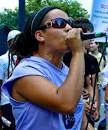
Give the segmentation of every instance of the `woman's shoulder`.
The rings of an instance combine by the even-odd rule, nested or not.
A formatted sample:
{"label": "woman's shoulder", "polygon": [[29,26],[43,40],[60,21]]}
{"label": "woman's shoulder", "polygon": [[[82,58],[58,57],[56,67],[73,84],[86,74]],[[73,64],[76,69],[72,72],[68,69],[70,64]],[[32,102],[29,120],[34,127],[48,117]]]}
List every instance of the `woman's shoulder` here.
{"label": "woman's shoulder", "polygon": [[27,75],[34,75],[41,74],[44,69],[44,67],[40,66],[43,64],[39,62],[41,61],[35,60],[37,59],[34,60],[30,58],[27,58],[22,60],[21,61],[15,68],[12,75],[15,76],[19,77],[20,75],[22,78],[23,74],[24,76]]}

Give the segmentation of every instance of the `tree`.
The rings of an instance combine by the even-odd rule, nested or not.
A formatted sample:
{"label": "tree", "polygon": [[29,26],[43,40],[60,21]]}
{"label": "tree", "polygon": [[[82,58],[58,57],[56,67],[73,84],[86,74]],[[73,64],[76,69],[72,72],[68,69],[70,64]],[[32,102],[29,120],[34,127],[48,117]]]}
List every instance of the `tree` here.
{"label": "tree", "polygon": [[[74,0],[26,0],[26,19],[27,19],[29,15],[35,11],[35,12],[39,10],[41,8],[48,5],[58,7],[66,11],[69,15],[71,17],[75,19],[75,18],[82,17],[87,18],[88,16],[88,15],[87,11],[83,8],[82,9],[82,5],[78,2]],[[2,13],[0,13],[0,24],[6,24],[9,28],[13,29],[17,29],[18,27],[18,9],[16,8],[15,10],[5,9],[6,10]]]}
{"label": "tree", "polygon": [[37,11],[38,10],[44,6],[46,5],[46,6],[48,5],[58,7],[66,11],[72,18],[85,17],[86,17],[87,19],[88,15],[87,11],[83,8],[82,9],[82,5],[78,2],[75,0],[27,0],[27,4],[26,5],[28,12],[30,11],[31,12]]}
{"label": "tree", "polygon": [[13,12],[11,9],[5,9],[3,13],[0,13],[0,25],[3,24],[7,26],[12,29],[17,29],[18,27],[18,21],[17,23],[18,19],[18,12],[17,14],[18,10],[19,9],[15,9]]}

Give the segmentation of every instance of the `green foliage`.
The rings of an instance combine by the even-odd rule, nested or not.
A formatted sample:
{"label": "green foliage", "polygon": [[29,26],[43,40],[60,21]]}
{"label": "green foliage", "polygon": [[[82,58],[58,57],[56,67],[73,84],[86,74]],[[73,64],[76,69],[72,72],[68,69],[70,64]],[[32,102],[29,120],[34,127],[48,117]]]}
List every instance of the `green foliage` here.
{"label": "green foliage", "polygon": [[[26,9],[25,7],[26,13],[25,12],[26,16],[26,20],[27,18],[31,13],[35,11],[35,12],[39,10],[41,8],[45,6],[49,6],[47,5],[58,7],[62,9],[68,13],[69,15],[70,16],[75,19],[75,18],[82,17],[87,18],[88,16],[88,15],[87,11],[83,8],[82,9],[82,5],[75,0],[26,0]],[[5,9],[5,11],[1,13],[0,14],[0,24],[4,24],[11,28],[12,29],[17,29],[18,27],[18,9],[13,10],[7,9]]]}
{"label": "green foliage", "polygon": [[13,11],[9,9],[5,9],[3,13],[0,13],[0,25],[3,24],[9,27],[10,28],[14,29],[18,28],[18,12],[17,14],[18,10],[16,9]]}
{"label": "green foliage", "polygon": [[44,6],[49,6],[47,5],[58,7],[62,9],[68,13],[72,18],[84,17],[87,18],[88,16],[88,15],[87,11],[83,8],[82,9],[82,5],[78,2],[75,0],[27,0],[27,2],[26,6],[27,12],[33,12],[38,10]]}

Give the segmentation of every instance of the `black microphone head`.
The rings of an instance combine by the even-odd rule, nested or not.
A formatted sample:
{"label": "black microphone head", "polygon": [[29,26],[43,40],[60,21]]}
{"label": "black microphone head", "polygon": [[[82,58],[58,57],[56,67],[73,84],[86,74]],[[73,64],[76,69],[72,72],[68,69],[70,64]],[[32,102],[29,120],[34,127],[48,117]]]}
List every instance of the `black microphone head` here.
{"label": "black microphone head", "polygon": [[82,40],[86,40],[95,38],[107,36],[105,35],[107,34],[102,32],[96,33],[92,32],[94,33],[81,33],[81,38]]}

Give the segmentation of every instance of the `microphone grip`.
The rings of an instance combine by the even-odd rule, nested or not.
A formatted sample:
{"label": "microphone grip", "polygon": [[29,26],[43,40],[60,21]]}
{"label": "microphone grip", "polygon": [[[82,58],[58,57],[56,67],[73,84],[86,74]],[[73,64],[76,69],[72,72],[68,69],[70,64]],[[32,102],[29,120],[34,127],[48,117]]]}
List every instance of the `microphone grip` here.
{"label": "microphone grip", "polygon": [[81,31],[81,38],[82,40],[86,40],[96,38],[95,35],[95,33],[82,33]]}

